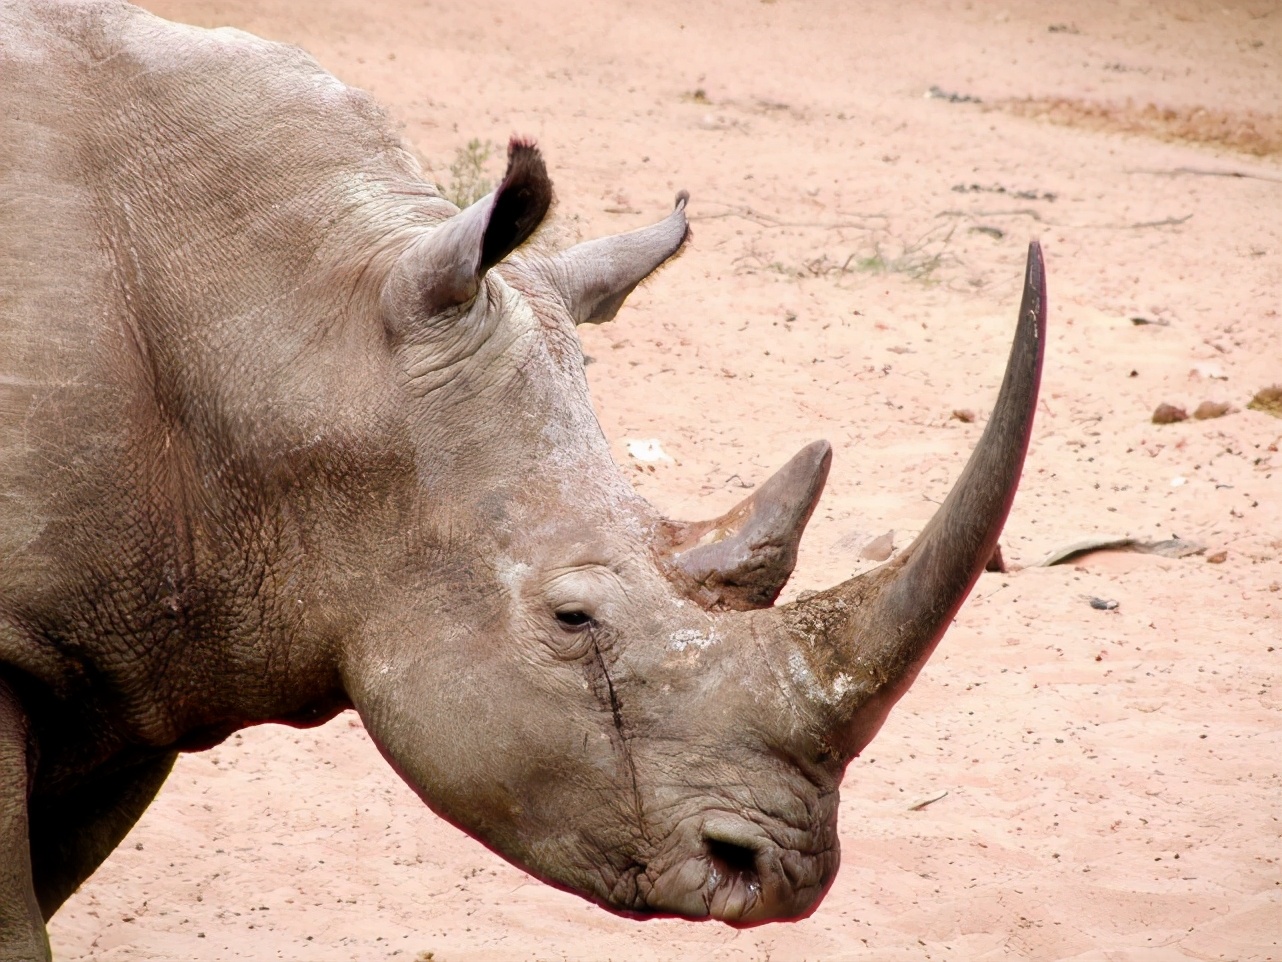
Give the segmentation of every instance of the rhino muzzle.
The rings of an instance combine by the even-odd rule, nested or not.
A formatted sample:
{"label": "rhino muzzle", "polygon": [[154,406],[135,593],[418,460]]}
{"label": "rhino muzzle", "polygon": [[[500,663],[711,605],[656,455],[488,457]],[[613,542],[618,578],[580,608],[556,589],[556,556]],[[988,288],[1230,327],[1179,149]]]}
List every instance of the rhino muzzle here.
{"label": "rhino muzzle", "polygon": [[835,876],[840,861],[835,828],[835,805],[821,832],[822,847],[811,849],[815,836],[809,830],[788,830],[778,839],[760,824],[721,810],[686,821],[669,838],[663,852],[647,865],[640,865],[622,877],[606,900],[606,907],[626,915],[642,917],[675,916],[692,919],[711,919],[734,925],[753,925],[770,921],[805,917],[817,906]]}

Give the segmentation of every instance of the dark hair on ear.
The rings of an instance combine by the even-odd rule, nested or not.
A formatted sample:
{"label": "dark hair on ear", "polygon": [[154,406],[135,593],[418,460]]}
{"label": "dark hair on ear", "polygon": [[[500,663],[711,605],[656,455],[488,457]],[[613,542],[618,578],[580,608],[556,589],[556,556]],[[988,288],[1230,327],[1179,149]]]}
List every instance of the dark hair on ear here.
{"label": "dark hair on ear", "polygon": [[495,265],[519,246],[535,231],[546,214],[553,200],[553,188],[540,152],[532,141],[513,137],[508,144],[508,166],[503,180],[495,192],[494,202],[482,245],[481,270],[486,270]]}

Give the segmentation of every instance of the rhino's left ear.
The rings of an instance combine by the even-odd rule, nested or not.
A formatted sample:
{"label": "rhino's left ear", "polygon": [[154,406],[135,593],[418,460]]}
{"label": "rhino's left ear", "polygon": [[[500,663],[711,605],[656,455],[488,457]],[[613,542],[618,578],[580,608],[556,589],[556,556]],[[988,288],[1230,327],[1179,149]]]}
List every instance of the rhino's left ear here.
{"label": "rhino's left ear", "polygon": [[388,294],[412,315],[430,314],[465,303],[477,294],[484,274],[511,253],[536,230],[550,207],[554,193],[541,154],[532,143],[514,137],[509,143],[507,172],[497,189],[418,239],[400,258],[388,283]]}
{"label": "rhino's left ear", "polygon": [[754,493],[718,520],[699,523],[664,523],[668,546],[663,553],[670,575],[694,601],[709,609],[749,610],[771,606],[793,572],[800,538],[821,494],[831,463],[831,446],[825,441],[816,441],[801,450]]}
{"label": "rhino's left ear", "polygon": [[683,190],[677,196],[674,210],[667,218],[653,225],[630,232],[581,243],[539,264],[538,269],[545,279],[564,299],[576,324],[605,322],[613,318],[626,298],[639,283],[679,250],[690,233],[684,210],[690,195]]}

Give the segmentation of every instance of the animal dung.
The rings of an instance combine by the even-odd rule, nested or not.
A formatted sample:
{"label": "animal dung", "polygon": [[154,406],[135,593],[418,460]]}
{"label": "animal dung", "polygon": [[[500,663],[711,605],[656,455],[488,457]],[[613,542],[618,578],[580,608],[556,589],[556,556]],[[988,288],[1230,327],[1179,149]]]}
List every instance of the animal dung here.
{"label": "animal dung", "polygon": [[1188,418],[1188,414],[1183,408],[1163,402],[1153,412],[1151,419],[1153,424],[1169,424],[1183,421]]}

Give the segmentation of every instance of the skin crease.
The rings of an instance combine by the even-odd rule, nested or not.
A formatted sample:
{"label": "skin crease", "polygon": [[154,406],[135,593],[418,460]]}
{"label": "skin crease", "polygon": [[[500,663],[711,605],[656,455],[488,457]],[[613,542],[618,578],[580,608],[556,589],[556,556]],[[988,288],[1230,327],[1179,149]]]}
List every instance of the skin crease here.
{"label": "skin crease", "polygon": [[[118,3],[35,4],[24,18],[0,18],[13,113],[0,121],[0,188],[15,228],[0,234],[0,289],[12,290],[0,328],[0,688],[11,694],[4,737],[9,768],[27,747],[28,775],[0,789],[10,864],[18,864],[23,811],[55,813],[30,824],[31,881],[0,888],[0,944],[20,959],[45,957],[31,904],[46,918],[119,841],[159,787],[177,751],[204,749],[251,723],[318,724],[353,706],[387,760],[434,810],[532,874],[624,913],[686,915],[749,924],[813,912],[837,870],[836,804],[840,775],[914,677],[992,549],[1022,464],[1036,391],[1045,296],[1022,315],[1024,351],[957,498],[963,510],[935,528],[948,535],[812,607],[772,609],[829,466],[827,446],[814,446],[748,503],[711,525],[670,523],[634,493],[613,462],[591,406],[575,324],[608,320],[631,288],[679,250],[687,235],[683,205],[654,227],[552,256],[520,247],[549,209],[552,188],[536,149],[514,140],[506,178],[494,194],[461,213],[436,194],[369,98],[331,78],[302,52],[237,33],[177,27]],[[895,579],[917,556],[943,586],[903,641],[894,609],[871,641],[849,613],[913,591]],[[731,545],[724,567],[682,573],[677,549],[714,529]]]}

